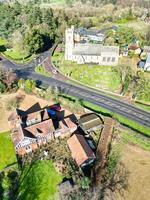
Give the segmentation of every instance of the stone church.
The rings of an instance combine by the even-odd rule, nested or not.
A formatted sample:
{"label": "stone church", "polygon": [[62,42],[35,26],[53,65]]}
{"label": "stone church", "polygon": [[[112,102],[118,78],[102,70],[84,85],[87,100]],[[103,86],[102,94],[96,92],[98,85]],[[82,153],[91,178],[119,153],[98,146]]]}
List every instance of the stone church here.
{"label": "stone church", "polygon": [[75,42],[75,36],[76,38],[74,27],[72,26],[71,28],[67,28],[65,34],[65,60],[73,61],[79,63],[77,64],[91,63],[105,66],[105,65],[109,66],[113,66],[118,64],[119,52],[119,47],[117,46],[103,46],[102,44],[98,44],[88,43],[83,40],[79,42]]}

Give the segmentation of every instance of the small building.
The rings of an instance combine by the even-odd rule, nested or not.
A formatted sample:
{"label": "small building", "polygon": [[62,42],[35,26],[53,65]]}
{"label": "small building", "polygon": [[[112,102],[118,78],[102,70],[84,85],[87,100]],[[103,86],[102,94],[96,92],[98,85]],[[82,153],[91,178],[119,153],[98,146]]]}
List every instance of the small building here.
{"label": "small building", "polygon": [[142,61],[138,62],[138,68],[143,69],[144,69],[146,61],[145,63],[145,61]]}
{"label": "small building", "polygon": [[83,135],[77,134],[75,134],[67,140],[67,143],[69,148],[71,152],[72,157],[75,161],[78,166],[82,168],[83,167],[88,165],[94,162],[95,158],[96,158],[94,153],[91,148],[90,148]]}
{"label": "small building", "polygon": [[61,198],[62,200],[64,196],[65,198],[65,196],[73,191],[74,191],[75,188],[74,187],[72,183],[68,180],[64,182],[62,182],[62,183],[58,185],[58,190]]}
{"label": "small building", "polygon": [[91,114],[88,114],[81,116],[79,120],[78,121],[79,125],[84,132],[87,133],[91,131],[98,130],[96,129],[101,129],[103,122],[103,120],[98,115],[94,113],[89,113]]}
{"label": "small building", "polygon": [[144,46],[143,51],[146,53],[150,53],[150,46]]}
{"label": "small building", "polygon": [[128,49],[129,51],[134,53],[136,55],[140,55],[142,51],[141,48],[137,45],[135,44],[133,44],[129,46]]}
{"label": "small building", "polygon": [[146,62],[144,68],[145,71],[150,71],[150,53],[148,53],[147,56]]}

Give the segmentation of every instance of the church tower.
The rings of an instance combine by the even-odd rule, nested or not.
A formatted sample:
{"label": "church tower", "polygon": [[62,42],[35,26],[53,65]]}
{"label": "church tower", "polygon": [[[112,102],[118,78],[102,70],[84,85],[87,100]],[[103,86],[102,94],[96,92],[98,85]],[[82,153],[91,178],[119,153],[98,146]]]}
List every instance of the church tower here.
{"label": "church tower", "polygon": [[70,27],[72,28],[67,28],[65,32],[65,60],[70,60],[71,62],[72,58],[72,54],[74,45],[74,26]]}

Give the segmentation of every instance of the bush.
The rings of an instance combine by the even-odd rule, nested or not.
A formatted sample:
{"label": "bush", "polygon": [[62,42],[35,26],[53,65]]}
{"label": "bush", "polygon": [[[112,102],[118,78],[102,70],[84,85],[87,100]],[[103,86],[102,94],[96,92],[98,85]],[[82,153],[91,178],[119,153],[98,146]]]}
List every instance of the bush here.
{"label": "bush", "polygon": [[36,72],[45,76],[50,76],[50,75],[45,69],[43,66],[38,66],[35,68],[35,72]]}
{"label": "bush", "polygon": [[1,93],[5,92],[6,88],[5,84],[0,81],[0,93]]}

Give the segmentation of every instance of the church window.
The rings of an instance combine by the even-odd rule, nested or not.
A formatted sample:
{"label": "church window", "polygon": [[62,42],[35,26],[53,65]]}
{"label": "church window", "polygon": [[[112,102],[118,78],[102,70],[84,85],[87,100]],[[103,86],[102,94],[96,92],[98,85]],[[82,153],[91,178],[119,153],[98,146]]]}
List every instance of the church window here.
{"label": "church window", "polygon": [[107,60],[107,62],[110,62],[111,58],[112,57],[108,57]]}
{"label": "church window", "polygon": [[103,57],[103,60],[101,61],[106,62],[106,57]]}
{"label": "church window", "polygon": [[112,57],[112,60],[110,61],[115,62],[115,57]]}

